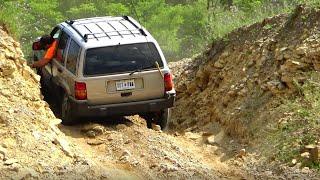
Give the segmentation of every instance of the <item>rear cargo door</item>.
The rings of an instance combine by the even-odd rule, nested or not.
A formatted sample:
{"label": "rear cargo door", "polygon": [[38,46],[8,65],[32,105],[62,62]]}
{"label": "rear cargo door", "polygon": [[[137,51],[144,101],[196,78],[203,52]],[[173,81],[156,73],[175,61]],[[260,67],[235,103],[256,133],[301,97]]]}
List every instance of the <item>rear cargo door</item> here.
{"label": "rear cargo door", "polygon": [[118,45],[120,46],[106,47],[87,50],[84,65],[83,73],[85,77],[86,81],[88,102],[93,105],[104,104],[108,104],[148,100],[160,98],[164,96],[164,86],[162,74],[158,70],[158,66],[160,69],[163,65],[161,58],[155,46],[151,43],[138,43],[140,44]]}

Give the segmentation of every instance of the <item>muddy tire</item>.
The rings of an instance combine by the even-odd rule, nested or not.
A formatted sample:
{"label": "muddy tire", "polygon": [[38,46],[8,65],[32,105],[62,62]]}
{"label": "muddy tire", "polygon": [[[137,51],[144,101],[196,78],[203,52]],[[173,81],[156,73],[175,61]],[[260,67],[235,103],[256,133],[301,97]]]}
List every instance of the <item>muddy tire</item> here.
{"label": "muddy tire", "polygon": [[152,129],[152,125],[153,123],[160,126],[163,131],[167,130],[170,120],[170,115],[171,113],[169,108],[162,110],[158,112],[145,114],[140,116],[145,119],[147,124],[147,128]]}
{"label": "muddy tire", "polygon": [[169,108],[162,110],[159,118],[157,124],[160,125],[160,126],[163,131],[168,129],[168,127],[170,120],[171,112]]}
{"label": "muddy tire", "polygon": [[62,124],[67,125],[73,125],[75,122],[75,120],[71,110],[71,107],[68,95],[67,93],[64,93],[62,97],[61,104],[61,116]]}
{"label": "muddy tire", "polygon": [[145,119],[147,126],[147,128],[152,129],[152,126],[153,120],[155,116],[153,113],[149,113],[145,114],[140,114],[140,116],[144,119]]}

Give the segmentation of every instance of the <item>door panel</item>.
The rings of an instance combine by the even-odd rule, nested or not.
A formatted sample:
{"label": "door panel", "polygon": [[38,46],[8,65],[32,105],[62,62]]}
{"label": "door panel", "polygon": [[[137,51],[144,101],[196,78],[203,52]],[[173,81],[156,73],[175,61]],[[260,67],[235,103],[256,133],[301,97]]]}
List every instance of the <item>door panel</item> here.
{"label": "door panel", "polygon": [[58,46],[56,51],[56,55],[52,62],[52,74],[54,83],[58,86],[64,88],[67,93],[70,93],[69,87],[67,81],[66,82],[67,75],[65,65],[66,57],[67,53],[68,45],[70,41],[70,37],[63,31],[61,31],[61,33],[59,36],[59,40]]}
{"label": "door panel", "polygon": [[68,86],[70,90],[70,95],[74,96],[74,86],[77,72],[78,66],[78,62],[79,56],[81,49],[80,47],[74,40],[70,39],[70,40],[67,51],[65,64],[65,77],[64,75],[65,82]]}

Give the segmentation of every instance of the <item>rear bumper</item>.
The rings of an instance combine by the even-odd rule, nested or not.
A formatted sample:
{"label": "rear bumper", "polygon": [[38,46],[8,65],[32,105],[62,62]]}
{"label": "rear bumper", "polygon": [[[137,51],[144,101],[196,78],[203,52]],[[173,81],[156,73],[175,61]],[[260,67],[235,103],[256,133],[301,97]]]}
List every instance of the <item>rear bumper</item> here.
{"label": "rear bumper", "polygon": [[73,116],[77,118],[86,117],[106,116],[117,115],[131,115],[145,113],[150,112],[154,112],[173,107],[174,105],[176,93],[171,94],[167,93],[169,94],[166,94],[165,98],[142,101],[123,103],[114,104],[100,105],[93,105],[95,106],[90,105],[85,101],[80,101],[75,99],[71,97],[69,98],[71,107],[71,109]]}

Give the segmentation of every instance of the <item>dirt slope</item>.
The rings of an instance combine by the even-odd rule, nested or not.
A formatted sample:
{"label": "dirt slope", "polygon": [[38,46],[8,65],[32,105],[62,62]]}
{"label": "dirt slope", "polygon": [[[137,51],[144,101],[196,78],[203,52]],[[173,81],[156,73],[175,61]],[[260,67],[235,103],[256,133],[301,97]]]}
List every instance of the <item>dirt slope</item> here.
{"label": "dirt slope", "polygon": [[[283,14],[278,16],[266,19],[262,22],[238,29],[231,33],[222,40],[215,41],[207,51],[193,60],[187,59],[170,65],[175,75],[176,88],[178,92],[178,100],[173,112],[175,128],[182,131],[203,132],[209,132],[217,135],[221,133],[235,138],[241,147],[252,150],[260,158],[264,150],[274,154],[277,150],[272,142],[268,142],[267,138],[272,137],[272,130],[282,126],[283,117],[289,121],[294,113],[286,111],[280,108],[292,99],[303,100],[304,96],[301,90],[303,86],[311,81],[313,76],[317,76],[320,69],[320,20],[320,11],[299,6],[292,14],[288,15]],[[320,135],[315,126],[310,129],[304,129],[303,133],[309,133],[315,138],[312,143],[320,142]],[[279,172],[278,165],[271,174],[285,174],[283,169]],[[287,136],[303,136],[303,134],[295,133]],[[256,148],[264,143],[269,145],[262,148]],[[303,147],[303,139],[298,145]],[[303,123],[312,123],[307,120]]]}
{"label": "dirt slope", "polygon": [[40,77],[35,74],[27,65],[24,59],[18,43],[13,40],[1,27],[0,29],[0,138],[0,178],[13,178],[17,179],[26,178],[68,178],[77,177],[81,179],[93,176],[100,176],[105,171],[110,171],[115,176],[126,176],[127,173],[109,168],[113,166],[100,167],[94,161],[89,159],[73,144],[68,142],[64,134],[57,127],[61,120],[55,118],[47,103],[41,99],[44,97],[41,95],[39,83]]}
{"label": "dirt slope", "polygon": [[[138,116],[114,119],[103,119],[96,121],[96,124],[84,123],[71,127],[62,126],[49,107],[48,103],[44,101],[40,91],[39,78],[26,64],[18,44],[0,27],[0,161],[0,179],[75,179],[186,179],[226,179],[243,177],[246,173],[239,173],[237,169],[230,170],[228,165],[219,160],[223,154],[223,150],[215,146],[208,146],[201,141],[201,136],[192,133],[187,136],[176,133],[172,135],[159,131],[146,128],[145,121]],[[116,122],[111,124],[105,122]]]}

